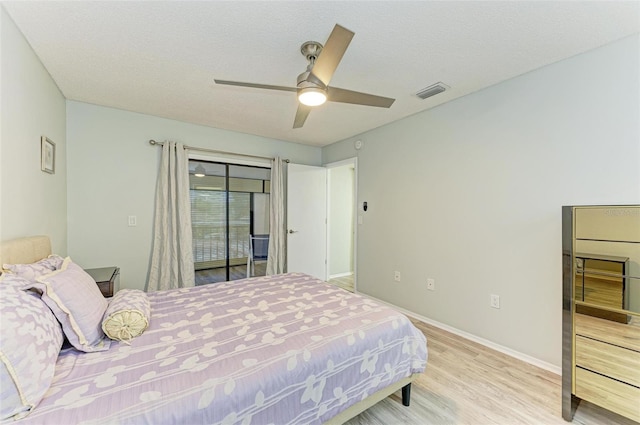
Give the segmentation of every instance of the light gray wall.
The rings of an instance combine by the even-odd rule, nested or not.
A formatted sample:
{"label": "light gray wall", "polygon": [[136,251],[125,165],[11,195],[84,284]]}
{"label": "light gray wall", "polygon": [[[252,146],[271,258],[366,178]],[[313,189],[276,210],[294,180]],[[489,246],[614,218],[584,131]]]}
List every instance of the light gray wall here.
{"label": "light gray wall", "polygon": [[[69,224],[68,241],[69,255],[83,267],[121,266],[121,288],[144,289],[151,252],[155,189],[160,153],[160,149],[149,145],[148,140],[176,140],[190,146],[271,157],[277,155],[302,164],[321,165],[321,148],[307,146],[130,112],[71,101],[67,101],[68,158],[68,218]],[[127,218],[131,215],[137,216],[137,227],[129,227]]]}
{"label": "light gray wall", "polygon": [[[66,135],[65,100],[46,70],[2,6],[0,4],[0,123],[0,241],[32,235],[43,234],[51,237],[53,251],[65,256],[67,249],[67,210]],[[40,141],[43,134],[56,144],[55,175],[41,171]]]}
{"label": "light gray wall", "polygon": [[[358,230],[358,290],[416,313],[559,367],[561,363],[561,206],[577,204],[640,204],[640,135],[639,36],[634,36],[540,69],[323,149],[324,164],[358,155],[358,205],[367,200],[369,207]],[[489,294],[500,295],[501,309],[489,307]],[[436,291],[426,291],[426,278],[435,278]],[[402,283],[393,282],[393,270],[402,271]],[[365,143],[360,152],[353,149],[353,141],[359,139]]]}
{"label": "light gray wall", "polygon": [[352,165],[345,165],[328,169],[329,191],[329,256],[328,260],[329,268],[329,276],[344,275],[353,271],[352,259],[353,247],[353,221],[354,173]]}

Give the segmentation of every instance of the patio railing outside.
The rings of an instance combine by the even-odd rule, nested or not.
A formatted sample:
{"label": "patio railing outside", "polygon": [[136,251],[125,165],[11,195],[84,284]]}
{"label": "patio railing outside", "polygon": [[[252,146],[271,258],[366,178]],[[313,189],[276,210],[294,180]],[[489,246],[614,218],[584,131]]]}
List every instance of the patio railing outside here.
{"label": "patio railing outside", "polygon": [[[226,264],[226,226],[206,224],[200,225],[194,222],[192,226],[193,236],[193,252],[195,267],[196,270],[217,267],[224,267]],[[249,240],[248,242],[250,228],[249,224],[243,223],[239,224],[235,223],[230,223],[229,228],[229,261],[231,266],[235,265],[246,264],[249,251]]]}

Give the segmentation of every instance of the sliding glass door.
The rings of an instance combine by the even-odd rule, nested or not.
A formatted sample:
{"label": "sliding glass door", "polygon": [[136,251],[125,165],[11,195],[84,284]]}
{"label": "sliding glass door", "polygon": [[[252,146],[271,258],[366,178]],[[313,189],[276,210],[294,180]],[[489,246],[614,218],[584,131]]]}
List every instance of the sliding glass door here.
{"label": "sliding glass door", "polygon": [[[197,285],[239,279],[247,277],[247,263],[250,252],[250,235],[269,234],[269,209],[270,169],[250,166],[243,166],[197,160],[189,160],[194,262]],[[264,267],[255,267],[253,275],[264,275]]]}

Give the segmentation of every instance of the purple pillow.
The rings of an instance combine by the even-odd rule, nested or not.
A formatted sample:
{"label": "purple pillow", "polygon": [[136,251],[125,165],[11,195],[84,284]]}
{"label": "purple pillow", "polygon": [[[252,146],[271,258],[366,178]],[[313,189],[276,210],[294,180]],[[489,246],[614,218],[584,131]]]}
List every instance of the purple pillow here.
{"label": "purple pillow", "polygon": [[110,340],[106,339],[101,327],[102,319],[108,304],[92,277],[67,257],[59,270],[38,278],[36,282],[31,284],[32,288],[42,291],[42,299],[55,315],[62,326],[64,333],[71,344],[77,349],[85,352],[102,351],[108,349],[110,345]]}
{"label": "purple pillow", "polygon": [[55,365],[64,339],[60,325],[51,311],[42,301],[37,294],[21,289],[30,286],[31,282],[19,276],[5,273],[0,279],[0,322],[3,328],[0,337],[0,421],[10,418],[18,419],[28,414],[41,400],[49,388],[54,376]]}
{"label": "purple pillow", "polygon": [[55,270],[57,270],[61,268],[65,258],[55,254],[51,254],[44,260],[48,260],[51,265],[53,265]]}
{"label": "purple pillow", "polygon": [[2,269],[14,274],[25,278],[34,282],[39,277],[50,273],[60,268],[64,259],[57,255],[51,255],[35,263],[27,264],[4,264]]}

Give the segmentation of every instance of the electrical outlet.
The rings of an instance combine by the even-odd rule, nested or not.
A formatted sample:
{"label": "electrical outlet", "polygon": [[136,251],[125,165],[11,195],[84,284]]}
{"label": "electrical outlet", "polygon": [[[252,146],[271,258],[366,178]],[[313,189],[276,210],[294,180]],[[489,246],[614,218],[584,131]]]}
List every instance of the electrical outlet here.
{"label": "electrical outlet", "polygon": [[491,294],[490,297],[490,306],[493,308],[499,309],[500,307],[500,299],[499,295]]}
{"label": "electrical outlet", "polygon": [[427,278],[427,289],[433,291],[435,290],[435,280],[431,278]]}
{"label": "electrical outlet", "polygon": [[395,271],[394,274],[394,281],[399,282],[401,281],[401,275],[400,271]]}

